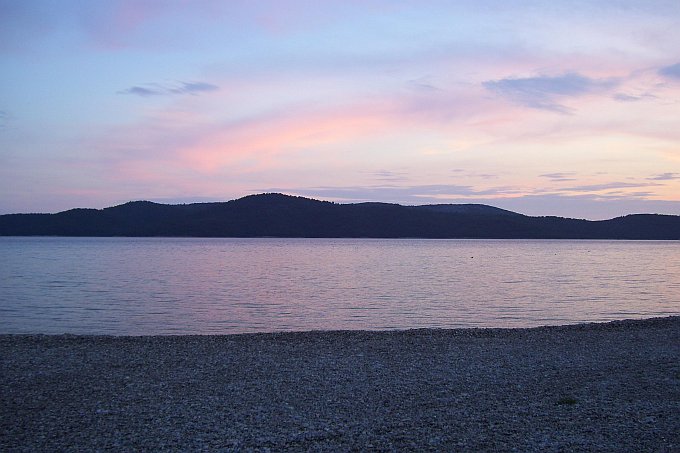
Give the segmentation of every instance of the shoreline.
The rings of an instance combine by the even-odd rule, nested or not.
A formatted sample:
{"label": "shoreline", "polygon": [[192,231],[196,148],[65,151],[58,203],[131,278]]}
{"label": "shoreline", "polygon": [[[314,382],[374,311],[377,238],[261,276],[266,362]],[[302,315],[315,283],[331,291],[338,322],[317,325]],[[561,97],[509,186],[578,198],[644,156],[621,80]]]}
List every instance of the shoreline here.
{"label": "shoreline", "polygon": [[680,315],[671,317],[525,328],[490,328],[282,332],[217,335],[111,336],[16,334],[0,334],[0,407],[2,430],[0,451],[135,449],[148,450],[355,450],[560,451],[676,451],[680,449]]}
{"label": "shoreline", "polygon": [[292,330],[252,331],[241,331],[226,333],[181,333],[125,334],[107,333],[98,334],[65,332],[57,333],[33,333],[29,332],[5,333],[0,333],[0,340],[4,337],[45,337],[88,338],[92,339],[101,338],[121,338],[136,339],[160,337],[164,338],[215,337],[270,335],[330,334],[338,333],[363,333],[372,334],[429,331],[436,332],[447,332],[452,335],[456,332],[487,331],[499,332],[504,331],[526,331],[548,329],[566,329],[575,328],[579,329],[588,328],[596,329],[601,325],[616,325],[630,323],[661,323],[680,318],[680,313],[657,316],[634,318],[630,318],[595,321],[575,321],[564,324],[544,324],[522,327],[498,327],[476,326],[444,327],[404,327],[368,329],[326,329]]}

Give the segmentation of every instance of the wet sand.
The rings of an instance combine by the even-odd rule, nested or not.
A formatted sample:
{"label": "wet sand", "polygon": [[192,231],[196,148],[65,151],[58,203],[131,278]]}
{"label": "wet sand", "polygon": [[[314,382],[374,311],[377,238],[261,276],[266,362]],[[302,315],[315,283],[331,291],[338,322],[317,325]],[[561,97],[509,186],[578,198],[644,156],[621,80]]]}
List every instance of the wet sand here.
{"label": "wet sand", "polygon": [[590,451],[680,452],[680,316],[647,320],[526,329],[477,329],[370,332],[359,331],[201,336],[136,337],[0,335],[0,451],[192,450],[249,451],[307,450]]}

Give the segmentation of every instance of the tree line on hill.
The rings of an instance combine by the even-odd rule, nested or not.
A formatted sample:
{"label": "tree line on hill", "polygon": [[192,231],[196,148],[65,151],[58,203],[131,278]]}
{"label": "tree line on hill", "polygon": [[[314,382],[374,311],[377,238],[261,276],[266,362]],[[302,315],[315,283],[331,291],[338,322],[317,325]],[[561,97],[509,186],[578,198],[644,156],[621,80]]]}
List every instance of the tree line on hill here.
{"label": "tree line on hill", "polygon": [[471,204],[450,204],[411,206],[383,203],[341,204],[279,194],[259,194],[245,197],[227,202],[170,205],[141,201],[131,202],[103,209],[74,209],[54,214],[10,214],[0,216],[0,236],[117,236],[140,237],[289,237],[326,238],[466,238],[556,239],[680,239],[680,216],[645,214],[630,215],[609,220],[593,221],[556,217],[532,217],[485,205]]}

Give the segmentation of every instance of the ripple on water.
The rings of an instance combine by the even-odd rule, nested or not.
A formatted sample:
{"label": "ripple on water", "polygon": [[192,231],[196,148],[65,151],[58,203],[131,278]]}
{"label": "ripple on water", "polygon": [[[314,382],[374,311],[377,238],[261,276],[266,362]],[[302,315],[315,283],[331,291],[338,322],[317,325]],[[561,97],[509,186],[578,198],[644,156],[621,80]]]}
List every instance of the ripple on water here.
{"label": "ripple on water", "polygon": [[522,327],[680,314],[680,242],[586,241],[372,240],[44,238],[0,238],[0,252],[4,260],[0,270],[0,333],[72,333],[143,334],[229,333],[287,330],[354,329],[386,329],[424,327]]}

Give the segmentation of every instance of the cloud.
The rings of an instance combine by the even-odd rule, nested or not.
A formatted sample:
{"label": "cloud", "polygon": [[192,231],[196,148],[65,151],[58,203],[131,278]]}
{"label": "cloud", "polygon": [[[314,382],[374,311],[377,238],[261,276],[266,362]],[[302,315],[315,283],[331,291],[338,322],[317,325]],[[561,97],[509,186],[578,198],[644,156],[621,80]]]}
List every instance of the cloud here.
{"label": "cloud", "polygon": [[587,194],[547,193],[542,194],[522,193],[512,188],[501,188],[479,191],[469,186],[445,185],[416,185],[408,187],[382,186],[369,187],[359,186],[338,187],[286,188],[259,189],[252,192],[279,192],[346,203],[367,202],[384,202],[411,205],[454,203],[479,203],[497,207],[529,215],[546,216],[544,215],[594,219],[607,219],[635,213],[652,213],[680,215],[680,201],[660,200],[647,199],[652,194],[645,192],[637,192],[626,194]]}
{"label": "cloud", "polygon": [[675,173],[668,172],[660,174],[647,178],[647,180],[658,181],[676,180],[680,180],[680,173]]}
{"label": "cloud", "polygon": [[265,189],[261,191],[285,192],[303,196],[317,197],[348,202],[364,202],[373,201],[388,202],[412,204],[434,199],[434,196],[448,194],[454,196],[467,196],[473,194],[474,190],[471,186],[451,185],[394,186],[390,185],[380,186],[356,186],[334,187],[318,187],[285,189],[277,188]]}
{"label": "cloud", "polygon": [[6,127],[10,117],[9,113],[3,110],[0,110],[0,130],[5,128]]}
{"label": "cloud", "polygon": [[431,82],[431,76],[425,76],[416,79],[408,80],[406,85],[411,89],[416,91],[427,92],[432,92],[443,91],[435,85]]}
{"label": "cloud", "polygon": [[633,102],[638,101],[642,99],[642,97],[638,96],[629,95],[624,93],[616,93],[613,97],[616,101],[625,102]]}
{"label": "cloud", "polygon": [[394,185],[329,187],[295,188],[277,188],[257,189],[263,192],[281,192],[303,196],[316,197],[337,201],[352,202],[365,202],[374,201],[409,204],[442,203],[475,197],[516,195],[520,193],[519,189],[512,187],[497,187],[483,190],[479,190],[467,185],[441,184],[427,185],[399,186]]}
{"label": "cloud", "polygon": [[216,197],[198,196],[178,196],[176,197],[159,197],[151,198],[147,201],[164,204],[182,204],[205,203],[211,203],[227,201],[223,198]]}
{"label": "cloud", "polygon": [[138,86],[133,86],[129,88],[118,92],[118,94],[130,94],[144,97],[168,94],[160,90],[154,89]]}
{"label": "cloud", "polygon": [[676,79],[680,79],[680,63],[679,63],[659,69],[658,73],[663,76],[670,78]]}
{"label": "cloud", "polygon": [[654,183],[638,183],[616,182],[607,183],[586,185],[577,186],[566,188],[561,189],[561,191],[566,192],[597,192],[607,190],[623,189],[643,187],[657,186],[660,184]]}
{"label": "cloud", "polygon": [[219,87],[215,85],[203,82],[182,82],[179,87],[171,88],[168,90],[172,93],[177,94],[192,94],[192,95],[204,92],[210,92],[219,90]]}
{"label": "cloud", "polygon": [[142,86],[133,86],[118,92],[118,94],[126,94],[144,97],[159,96],[184,95],[195,95],[206,92],[210,92],[219,90],[219,86],[203,82],[180,82],[176,85],[146,84]]}
{"label": "cloud", "polygon": [[547,178],[551,181],[555,182],[576,181],[576,178],[572,178],[576,173],[567,172],[565,173],[546,173],[538,176],[542,178]]}
{"label": "cloud", "polygon": [[615,94],[611,97],[615,100],[619,102],[634,102],[653,99],[658,99],[657,96],[649,92],[644,92],[633,94],[620,92]]}
{"label": "cloud", "polygon": [[486,204],[525,214],[542,216],[549,215],[597,220],[607,219],[637,213],[650,213],[680,215],[680,202],[667,200],[651,200],[641,196],[606,196],[591,194],[568,195],[562,194],[541,194],[507,198],[468,200],[464,202],[474,202]]}
{"label": "cloud", "polygon": [[562,97],[573,97],[607,91],[616,86],[619,82],[614,79],[594,79],[583,76],[577,73],[568,73],[560,76],[542,76],[523,78],[507,78],[482,82],[483,86],[487,89],[509,99],[514,102],[531,108],[548,110],[560,113],[570,113],[569,108],[556,101]]}
{"label": "cloud", "polygon": [[571,172],[558,172],[554,173],[542,174],[538,176],[540,177],[547,178],[554,182],[573,181],[577,179],[570,177],[576,175]]}
{"label": "cloud", "polygon": [[407,180],[407,173],[403,172],[398,172],[386,170],[378,170],[380,171],[371,172],[370,175],[377,181],[388,181],[392,182],[403,181]]}
{"label": "cloud", "polygon": [[[437,128],[446,128],[447,133],[452,133],[457,129],[453,117],[469,115],[481,109],[472,102],[456,104],[445,102],[424,109],[408,95],[404,98],[377,97],[326,105],[322,103],[278,106],[271,107],[268,99],[263,110],[237,118],[206,117],[184,111],[166,117],[161,115],[154,119],[122,127],[127,133],[117,129],[104,133],[96,141],[99,147],[110,148],[112,143],[128,142],[145,149],[147,155],[167,159],[172,156],[180,161],[183,168],[190,168],[196,171],[212,173],[233,167],[237,162],[248,163],[250,169],[280,165],[284,156],[313,155],[313,161],[326,161],[342,149],[348,159],[362,159],[366,156],[358,149],[364,141],[381,140],[399,144],[397,136],[409,137],[421,131],[429,132]],[[232,94],[244,91],[231,88],[229,92],[210,97],[209,101],[219,106],[233,101]],[[376,175],[383,178],[396,178],[397,174]],[[120,144],[124,149],[132,146]]]}
{"label": "cloud", "polygon": [[[275,188],[257,189],[263,192],[282,192],[296,195],[322,198],[336,201],[355,202],[377,201],[410,204],[462,202],[467,203],[482,199],[491,204],[498,203],[509,198],[546,197],[564,197],[571,200],[577,197],[590,197],[594,200],[638,200],[650,197],[654,193],[645,191],[625,192],[618,189],[642,188],[661,185],[657,183],[643,183],[612,182],[599,184],[584,185],[547,191],[542,189],[527,190],[516,186],[498,186],[481,189],[470,185],[442,184],[422,185],[396,185],[388,184],[368,186],[329,186],[298,188]],[[551,176],[570,175],[570,173],[553,173],[540,176]]]}
{"label": "cloud", "polygon": [[519,193],[511,188],[507,190],[501,188],[485,191],[477,191],[469,186],[443,185],[425,185],[421,186],[399,187],[394,186],[372,187],[353,186],[349,187],[326,187],[287,189],[277,188],[271,189],[259,189],[252,192],[279,192],[346,203],[367,202],[384,202],[413,205],[452,203],[480,203],[534,216],[558,216],[598,220],[638,213],[651,213],[680,215],[680,201],[647,199],[651,194],[644,192],[637,192],[629,194],[569,194],[563,193],[533,194]]}

